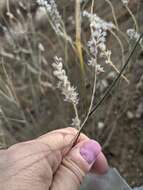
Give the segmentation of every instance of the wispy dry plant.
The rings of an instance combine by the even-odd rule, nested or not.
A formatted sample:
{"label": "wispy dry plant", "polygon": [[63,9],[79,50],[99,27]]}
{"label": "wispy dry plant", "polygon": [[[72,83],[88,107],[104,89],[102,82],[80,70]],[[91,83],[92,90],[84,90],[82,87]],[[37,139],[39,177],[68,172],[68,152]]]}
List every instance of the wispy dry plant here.
{"label": "wispy dry plant", "polygon": [[61,91],[62,95],[64,95],[64,101],[71,103],[73,106],[75,114],[75,118],[71,120],[73,121],[72,126],[73,126],[78,129],[80,128],[80,121],[78,112],[77,105],[79,101],[78,94],[76,91],[75,87],[71,86],[71,84],[68,78],[64,69],[63,70],[63,66],[62,59],[61,58],[55,57],[54,62],[52,65],[54,69],[53,73],[54,75],[58,80],[58,87]]}
{"label": "wispy dry plant", "polygon": [[[106,21],[96,13],[96,1],[88,2],[90,10],[85,9],[81,6],[86,2],[77,0],[74,2],[66,2],[75,6],[75,16],[73,12],[68,13],[72,18],[73,24],[61,14],[62,6],[58,10],[59,6],[55,0],[38,0],[34,1],[34,5],[29,1],[28,9],[24,1],[16,1],[16,5],[9,0],[0,19],[0,25],[2,32],[1,38],[2,42],[0,46],[0,110],[0,119],[2,127],[0,131],[0,137],[2,144],[6,144],[5,135],[9,133],[14,134],[14,138],[13,142],[27,139],[36,136],[40,133],[54,129],[59,126],[68,126],[72,119],[72,126],[81,129],[86,123],[93,110],[95,102],[98,106],[98,98],[104,94],[100,94],[97,83],[106,84],[104,90],[108,89],[108,76],[113,70],[115,73],[112,80],[119,74],[124,81],[129,82],[125,74],[120,72],[120,63],[115,62],[115,56],[112,52],[112,47],[108,49],[108,42],[112,37],[119,44],[122,57],[122,66],[125,61],[125,49],[123,41],[127,36],[125,31],[121,31],[114,8],[109,0],[107,1],[112,10],[113,23]],[[92,85],[89,91],[88,89],[86,94],[82,94],[82,86],[81,84],[83,79]],[[128,31],[129,36],[137,41],[139,37],[136,30],[134,32],[134,38],[129,29]],[[60,94],[56,92],[58,88],[67,103],[65,107],[63,106]],[[84,73],[82,79],[78,73],[81,68]],[[89,102],[89,106],[84,109],[85,101]],[[64,61],[65,50],[66,48],[66,58]],[[57,85],[53,82],[56,77]],[[41,123],[44,123],[40,130]],[[4,131],[2,126],[6,126]],[[44,19],[44,25],[41,24]],[[49,122],[49,128],[46,126]],[[72,29],[68,28],[69,24]],[[87,28],[84,28],[84,23]],[[142,42],[139,43],[142,47]],[[57,117],[60,122],[57,122]],[[66,111],[64,110],[68,107]]]}
{"label": "wispy dry plant", "polygon": [[[105,45],[107,33],[107,31],[109,31],[116,36],[112,30],[113,29],[115,29],[115,27],[113,23],[109,22],[109,23],[103,20],[95,14],[91,14],[85,11],[83,14],[90,20],[90,24],[92,27],[92,34],[94,37],[94,33],[95,33],[95,37],[97,40],[97,49],[99,48],[100,53],[100,57],[103,57],[105,59],[105,63],[110,65],[118,74],[119,72],[119,71],[117,67],[113,63],[111,60],[111,51],[107,49],[106,45]],[[123,75],[122,74],[122,78],[128,83],[129,83],[128,79]],[[117,38],[121,46],[122,47],[121,43],[119,39],[120,38]],[[89,42],[92,43],[92,41]],[[94,31],[95,29],[95,32]]]}

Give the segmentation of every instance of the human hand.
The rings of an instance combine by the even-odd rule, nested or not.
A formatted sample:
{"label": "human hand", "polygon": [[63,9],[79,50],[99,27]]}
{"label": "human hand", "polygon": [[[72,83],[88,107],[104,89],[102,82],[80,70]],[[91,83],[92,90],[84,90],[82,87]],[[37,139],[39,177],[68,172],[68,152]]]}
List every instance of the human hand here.
{"label": "human hand", "polygon": [[81,134],[75,146],[69,151],[72,141],[77,134],[77,130],[71,128],[62,129],[53,131],[49,133],[34,140],[21,143],[14,145],[8,149],[0,151],[0,190],[75,190],[79,189],[80,185],[83,180],[84,176],[92,169],[93,172],[102,173],[106,172],[108,169],[108,165],[106,160],[102,152],[99,144],[95,141],[91,140],[83,134]]}

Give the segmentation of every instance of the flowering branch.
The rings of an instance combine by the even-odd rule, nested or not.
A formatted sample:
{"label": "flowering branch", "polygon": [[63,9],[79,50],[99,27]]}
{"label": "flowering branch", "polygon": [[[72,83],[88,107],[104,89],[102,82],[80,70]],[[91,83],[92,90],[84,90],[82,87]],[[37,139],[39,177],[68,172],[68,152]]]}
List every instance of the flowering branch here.
{"label": "flowering branch", "polygon": [[58,80],[58,87],[61,91],[62,95],[65,97],[64,100],[64,101],[68,102],[72,104],[75,112],[75,118],[71,120],[73,121],[72,125],[73,125],[77,128],[79,128],[80,124],[80,120],[78,114],[77,105],[79,101],[78,97],[78,93],[77,93],[75,88],[72,86],[71,85],[70,81],[69,81],[65,71],[63,68],[62,58],[55,57],[54,60],[54,64],[53,62],[52,66],[54,69],[53,73],[54,75]]}

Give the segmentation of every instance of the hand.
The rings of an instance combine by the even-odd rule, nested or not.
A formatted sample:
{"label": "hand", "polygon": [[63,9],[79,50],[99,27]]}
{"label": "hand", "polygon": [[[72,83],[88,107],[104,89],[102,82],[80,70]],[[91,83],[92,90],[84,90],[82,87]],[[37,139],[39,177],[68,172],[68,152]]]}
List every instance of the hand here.
{"label": "hand", "polygon": [[99,144],[95,141],[90,139],[83,134],[81,134],[75,146],[71,150],[71,143],[78,131],[72,128],[71,128],[62,129],[53,131],[32,141],[25,142],[14,145],[8,149],[0,151],[0,190],[77,190],[82,182],[84,177],[91,169],[95,172],[102,173],[106,172],[108,168],[107,162],[102,152]]}

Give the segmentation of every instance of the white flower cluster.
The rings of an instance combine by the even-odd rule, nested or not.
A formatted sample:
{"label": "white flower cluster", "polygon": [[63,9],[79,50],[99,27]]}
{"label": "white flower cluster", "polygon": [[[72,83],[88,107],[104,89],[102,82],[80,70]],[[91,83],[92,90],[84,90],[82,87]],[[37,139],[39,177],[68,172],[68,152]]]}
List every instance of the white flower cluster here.
{"label": "white flower cluster", "polygon": [[128,5],[129,1],[130,0],[121,0],[124,5]]}
{"label": "white flower cluster", "polygon": [[[140,39],[140,34],[139,33],[134,30],[136,29],[128,29],[127,31],[127,35],[128,35],[130,39],[137,41],[138,41],[139,37]],[[143,41],[141,38],[140,43],[141,48],[143,45]]]}
{"label": "white flower cluster", "polygon": [[77,129],[78,129],[81,123],[80,119],[77,117],[76,117],[72,119],[72,123],[71,126],[76,128]]}
{"label": "white flower cluster", "polygon": [[54,59],[54,63],[52,65],[54,69],[54,72],[53,73],[59,81],[58,83],[58,87],[61,91],[65,98],[64,100],[66,101],[74,104],[77,105],[79,100],[78,97],[78,93],[77,93],[75,88],[71,86],[71,85],[70,81],[69,81],[65,71],[63,68],[62,58],[55,57]]}
{"label": "white flower cluster", "polygon": [[95,58],[93,58],[89,60],[88,63],[89,66],[95,67],[96,64],[96,72],[99,73],[103,73],[104,72],[104,68],[99,64],[97,62]]}
{"label": "white flower cluster", "polygon": [[107,30],[111,29],[115,27],[113,23],[112,22],[108,22],[99,17],[98,15],[94,13],[95,14],[91,13],[87,12],[88,11],[83,11],[83,16],[87,17],[90,21],[91,25],[91,26],[95,27],[96,24],[96,27],[102,28],[103,30]]}
{"label": "white flower cluster", "polygon": [[136,32],[135,29],[128,29],[127,31],[127,35],[131,38],[129,39],[135,39],[137,41],[138,40],[140,36],[139,33]]}
{"label": "white flower cluster", "polygon": [[100,56],[103,56],[103,51],[105,55],[105,51],[107,54],[109,50],[107,50],[106,45],[106,41],[107,31],[113,29],[115,27],[113,23],[111,22],[107,22],[105,21],[95,14],[87,13],[89,12],[85,11],[83,12],[83,16],[84,16],[88,18],[90,22],[91,34],[91,38],[89,42],[88,41],[88,46],[91,54],[93,57],[88,63],[88,64],[93,66],[96,65],[96,69],[98,73],[103,72],[104,72],[104,70],[102,66],[96,63],[97,56],[98,52]]}
{"label": "white flower cluster", "polygon": [[[94,14],[89,13],[86,11],[84,11],[83,13],[83,17],[84,16],[88,18],[90,22],[90,26],[93,30],[92,37],[93,38],[96,40],[96,45],[99,49],[104,50],[106,49],[106,46],[105,41],[106,43],[107,30],[110,30],[116,27],[114,25],[112,22],[107,22],[102,19],[94,13]],[[89,46],[91,46],[91,50],[93,50],[92,45],[93,47],[94,42],[92,40],[88,42]],[[94,50],[93,53],[95,53]],[[92,51],[91,52],[92,54]]]}
{"label": "white flower cluster", "polygon": [[37,4],[42,7],[45,7],[46,9],[46,10],[50,16],[50,20],[51,18],[53,28],[57,34],[60,34],[61,32],[62,24],[61,26],[62,20],[57,8],[57,5],[54,0],[37,0]]}

